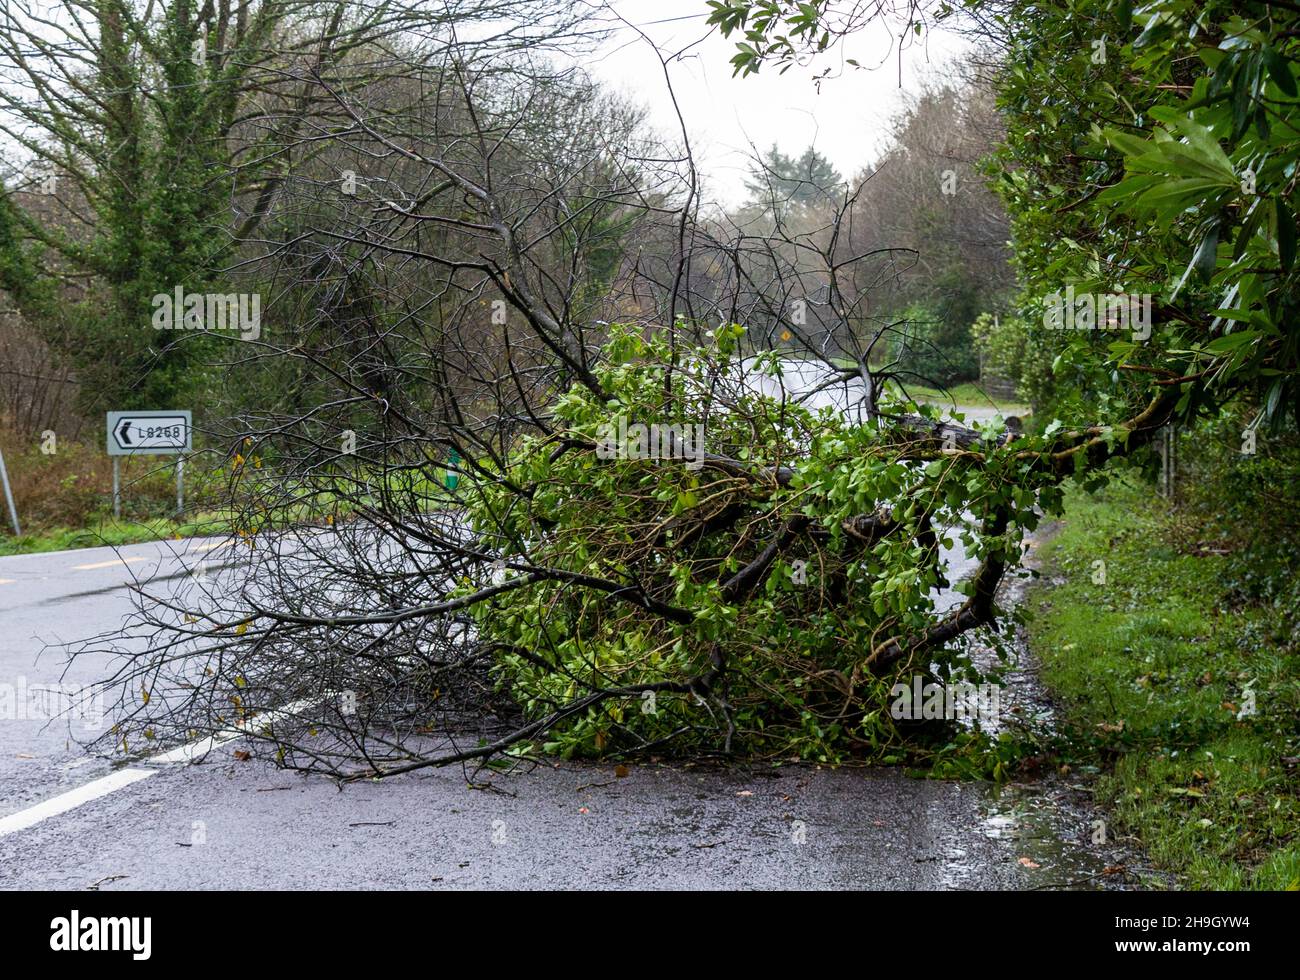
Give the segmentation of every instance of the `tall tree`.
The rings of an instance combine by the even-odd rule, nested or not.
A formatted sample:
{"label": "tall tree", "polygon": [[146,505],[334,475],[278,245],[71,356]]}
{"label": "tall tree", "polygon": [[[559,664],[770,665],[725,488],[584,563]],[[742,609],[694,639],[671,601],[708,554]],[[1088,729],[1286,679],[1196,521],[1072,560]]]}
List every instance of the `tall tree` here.
{"label": "tall tree", "polygon": [[824,208],[843,193],[844,180],[830,161],[813,146],[809,146],[796,158],[787,156],[774,143],[768,151],[751,164],[745,186],[750,196],[750,205],[765,213],[780,218],[815,208]]}

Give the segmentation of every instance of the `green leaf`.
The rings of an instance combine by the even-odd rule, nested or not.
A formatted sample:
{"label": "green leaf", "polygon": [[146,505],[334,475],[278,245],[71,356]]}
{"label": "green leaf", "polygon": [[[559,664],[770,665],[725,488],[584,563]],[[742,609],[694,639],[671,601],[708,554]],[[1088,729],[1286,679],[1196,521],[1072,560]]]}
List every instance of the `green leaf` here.
{"label": "green leaf", "polygon": [[1160,210],[1170,218],[1188,209],[1209,196],[1209,192],[1222,190],[1222,184],[1218,181],[1201,178],[1187,178],[1175,180],[1168,180],[1142,193],[1134,203],[1136,207]]}
{"label": "green leaf", "polygon": [[1219,241],[1219,223],[1216,221],[1201,240],[1196,251],[1193,256],[1191,265],[1207,284],[1212,279],[1217,263],[1217,248]]}
{"label": "green leaf", "polygon": [[1224,335],[1206,344],[1202,349],[1207,353],[1218,355],[1230,353],[1256,340],[1261,335],[1259,330],[1243,330]]}
{"label": "green leaf", "polygon": [[1293,97],[1297,96],[1297,85],[1289,63],[1275,48],[1267,47],[1262,52],[1264,63],[1274,84],[1287,95]]}
{"label": "green leaf", "polygon": [[1276,217],[1279,260],[1283,271],[1288,272],[1293,268],[1296,256],[1297,240],[1296,220],[1285,199],[1280,196],[1275,197],[1274,204]]}

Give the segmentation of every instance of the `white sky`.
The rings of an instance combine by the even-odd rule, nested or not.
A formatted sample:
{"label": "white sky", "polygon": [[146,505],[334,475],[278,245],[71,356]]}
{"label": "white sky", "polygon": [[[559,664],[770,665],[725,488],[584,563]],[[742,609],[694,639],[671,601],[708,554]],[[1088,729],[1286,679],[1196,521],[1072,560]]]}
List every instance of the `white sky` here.
{"label": "white sky", "polygon": [[[920,79],[937,71],[969,46],[955,34],[937,33],[903,51],[900,83],[897,49],[883,24],[852,37],[841,51],[809,68],[794,66],[782,76],[774,65],[743,78],[732,76],[731,58],[740,35],[725,39],[705,25],[708,9],[705,0],[613,0],[611,7],[655,41],[666,55],[681,52],[670,64],[673,86],[709,197],[731,206],[746,198],[743,182],[752,144],[764,152],[775,142],[783,152],[795,157],[811,143],[832,161],[841,174],[849,179],[876,156],[884,143],[885,124],[899,105],[902,91],[916,88]],[[663,133],[676,134],[680,131],[661,65],[648,43],[633,30],[623,28],[588,67],[594,76],[650,108],[650,122]],[[812,78],[828,64],[836,68],[817,90]],[[846,65],[839,71],[843,58],[855,58],[864,69]]]}

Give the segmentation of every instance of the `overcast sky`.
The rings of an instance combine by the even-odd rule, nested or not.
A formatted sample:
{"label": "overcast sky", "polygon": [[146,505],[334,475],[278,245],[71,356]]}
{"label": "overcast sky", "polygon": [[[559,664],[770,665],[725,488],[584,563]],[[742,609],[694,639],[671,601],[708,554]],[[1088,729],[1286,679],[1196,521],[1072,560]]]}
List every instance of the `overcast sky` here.
{"label": "overcast sky", "polygon": [[[883,26],[852,37],[843,51],[811,68],[793,67],[782,76],[770,65],[756,75],[733,78],[729,59],[735,52],[736,35],[726,40],[706,27],[706,0],[613,0],[617,13],[652,37],[665,54],[682,52],[670,65],[675,93],[711,196],[731,206],[746,196],[742,183],[752,144],[765,151],[774,142],[793,157],[812,143],[848,178],[877,156],[888,119],[898,107],[902,91],[915,90],[926,74],[934,74],[965,48],[965,42],[951,34],[937,33],[903,52],[901,71],[896,46]],[[661,65],[647,42],[630,29],[623,29],[588,68],[598,78],[649,107],[651,122],[663,132],[678,133],[678,125]],[[817,70],[829,64],[836,69],[818,90],[813,81]],[[853,58],[871,70],[839,69],[843,58]]]}

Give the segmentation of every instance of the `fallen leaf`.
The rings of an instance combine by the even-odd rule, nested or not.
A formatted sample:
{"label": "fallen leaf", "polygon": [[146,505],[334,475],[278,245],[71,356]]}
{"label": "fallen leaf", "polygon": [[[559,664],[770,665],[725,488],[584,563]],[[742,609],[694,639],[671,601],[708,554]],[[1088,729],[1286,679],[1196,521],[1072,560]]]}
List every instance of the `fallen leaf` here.
{"label": "fallen leaf", "polygon": [[251,753],[243,750],[237,750],[233,753],[234,757],[237,761],[249,761],[251,758]]}
{"label": "fallen leaf", "polygon": [[735,794],[739,797],[749,797],[753,795],[752,791],[744,790],[745,791],[740,791]]}
{"label": "fallen leaf", "polygon": [[1037,869],[1042,866],[1028,857],[1020,857],[1017,862],[1028,869]]}
{"label": "fallen leaf", "polygon": [[615,766],[614,771],[616,778],[625,778],[629,776],[630,772],[629,768],[626,765],[620,764]]}

